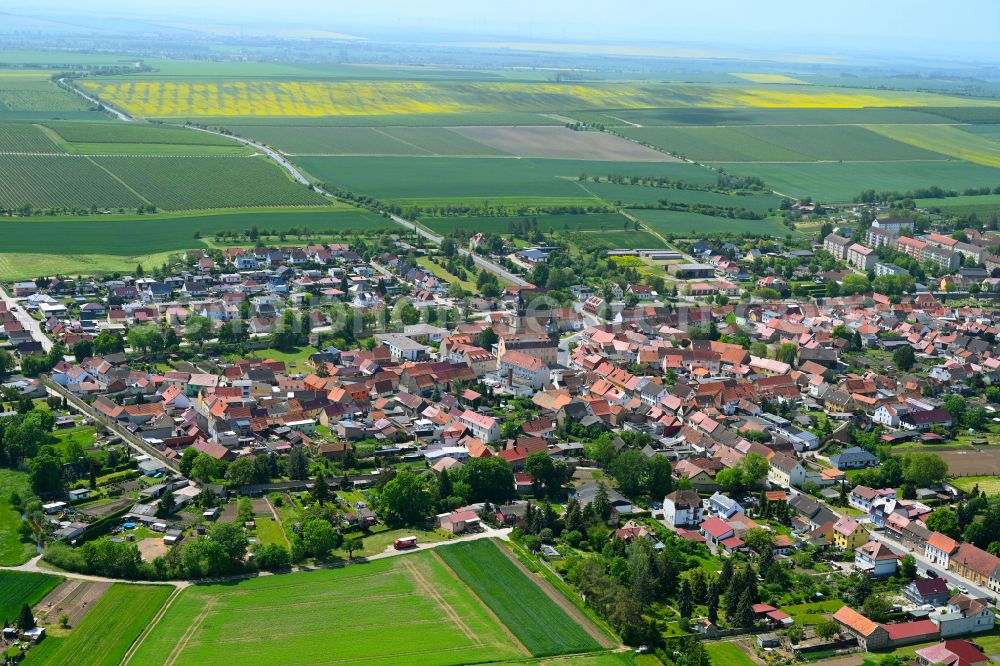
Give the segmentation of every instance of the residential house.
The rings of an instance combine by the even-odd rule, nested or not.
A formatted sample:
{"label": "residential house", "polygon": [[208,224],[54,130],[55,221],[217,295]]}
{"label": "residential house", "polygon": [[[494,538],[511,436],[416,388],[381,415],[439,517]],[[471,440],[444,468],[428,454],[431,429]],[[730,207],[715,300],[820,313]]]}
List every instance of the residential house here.
{"label": "residential house", "polygon": [[858,521],[846,516],[842,516],[834,523],[832,533],[833,540],[836,547],[842,550],[854,550],[869,541],[869,533],[862,527]]}
{"label": "residential house", "polygon": [[935,531],[930,534],[925,547],[924,556],[934,564],[948,571],[951,556],[957,552],[959,545],[955,539]]}
{"label": "residential house", "polygon": [[928,579],[920,579],[912,581],[904,587],[903,592],[905,596],[918,605],[923,605],[927,604],[935,606],[942,606],[949,600],[949,591],[947,583],[943,578],[930,578]]}
{"label": "residential house", "polygon": [[898,563],[898,557],[887,547],[878,541],[870,541],[855,549],[855,567],[861,572],[874,577],[888,577],[895,574]]}
{"label": "residential house", "polygon": [[829,461],[832,466],[840,470],[860,469],[879,465],[879,461],[878,457],[859,447],[850,447],[837,454],[830,456]]}
{"label": "residential house", "polygon": [[995,615],[987,599],[975,598],[961,593],[949,598],[946,612],[931,618],[939,626],[942,639],[972,633],[978,633],[993,630],[995,623]]}
{"label": "residential house", "polygon": [[663,503],[663,522],[668,526],[673,528],[698,525],[701,523],[704,509],[702,501],[698,493],[692,490],[677,490],[666,496]]}
{"label": "residential house", "polygon": [[791,456],[780,454],[776,454],[770,461],[767,477],[768,481],[774,486],[778,486],[786,488],[801,487],[806,479],[806,472],[800,460]]}

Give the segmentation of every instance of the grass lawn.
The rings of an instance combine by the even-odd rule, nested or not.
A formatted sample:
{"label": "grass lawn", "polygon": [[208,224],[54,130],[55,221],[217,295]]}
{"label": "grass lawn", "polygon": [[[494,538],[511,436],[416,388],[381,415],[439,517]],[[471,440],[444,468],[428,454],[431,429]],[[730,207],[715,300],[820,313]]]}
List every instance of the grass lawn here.
{"label": "grass lawn", "polygon": [[448,538],[445,532],[433,530],[424,530],[416,528],[399,529],[377,532],[369,536],[363,536],[363,549],[358,553],[362,556],[370,556],[384,552],[395,540],[403,536],[416,536],[419,543],[431,543],[444,541]]}
{"label": "grass lawn", "polygon": [[32,557],[35,553],[35,544],[22,542],[18,533],[18,529],[21,523],[20,513],[10,505],[10,493],[16,491],[24,500],[31,495],[27,473],[4,469],[0,469],[0,533],[0,565],[7,566],[14,566],[22,564]]}
{"label": "grass lawn", "polygon": [[255,517],[256,531],[256,537],[259,544],[268,544],[275,543],[284,547],[288,547],[284,532],[281,523],[273,519],[272,515],[261,515]]}
{"label": "grass lawn", "polygon": [[788,606],[783,606],[779,609],[790,615],[797,624],[805,626],[810,626],[818,624],[824,616],[834,613],[840,608],[845,605],[845,601],[832,599]]}
{"label": "grass lawn", "polygon": [[45,574],[25,572],[0,571],[0,617],[12,620],[17,617],[22,605],[26,603],[30,606],[34,606],[62,581],[62,577]]}
{"label": "grass lawn", "polygon": [[73,442],[80,444],[85,450],[94,447],[94,441],[95,430],[94,426],[78,426],[70,428],[58,429],[52,432],[58,442],[55,446],[61,451],[65,452],[69,444]]}
{"label": "grass lawn", "polygon": [[713,664],[724,664],[727,666],[756,666],[755,662],[744,652],[738,646],[731,642],[720,642],[718,643],[710,643],[705,645],[706,651],[711,659]]}
{"label": "grass lawn", "polygon": [[958,477],[951,480],[951,484],[957,488],[965,492],[970,492],[976,485],[981,492],[985,492],[988,496],[1000,493],[1000,477],[992,476],[978,476]]}
{"label": "grass lawn", "polygon": [[490,541],[481,540],[460,543],[437,550],[441,557],[455,572],[494,612],[536,657],[573,652],[595,651],[601,646],[535,583],[526,577],[518,567]]}
{"label": "grass lawn", "polygon": [[[430,553],[418,553],[341,568],[257,578],[240,582],[193,586],[183,591],[138,648],[130,664],[140,666],[169,663],[205,665],[254,663],[339,664],[416,663],[441,666],[462,663],[510,660],[525,656],[508,639],[503,627],[492,618],[474,596]],[[280,627],[261,631],[261,619],[273,616],[280,612]]]}
{"label": "grass lawn", "polygon": [[294,363],[296,369],[304,371],[305,363],[311,355],[318,352],[313,346],[294,347],[287,351],[283,351],[272,348],[253,351],[253,356],[263,360],[271,360],[283,362],[290,368]]}
{"label": "grass lawn", "polygon": [[[100,599],[71,632],[68,637],[57,643],[55,648],[34,650],[28,653],[26,664],[59,664],[72,663],[82,666],[112,664],[118,664],[131,645],[152,619],[170,594],[173,588],[167,586],[114,584]],[[46,640],[39,648],[46,648]]]}
{"label": "grass lawn", "polygon": [[419,265],[429,271],[437,277],[451,284],[457,282],[464,290],[474,293],[478,293],[475,283],[467,279],[462,280],[446,270],[446,268],[435,263],[428,257],[421,257],[416,260]]}

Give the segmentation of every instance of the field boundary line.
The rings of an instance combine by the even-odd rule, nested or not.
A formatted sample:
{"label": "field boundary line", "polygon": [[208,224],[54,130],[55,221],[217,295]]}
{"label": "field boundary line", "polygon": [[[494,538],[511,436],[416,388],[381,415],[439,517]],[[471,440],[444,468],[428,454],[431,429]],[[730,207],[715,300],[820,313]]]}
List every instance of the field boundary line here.
{"label": "field boundary line", "polygon": [[210,599],[205,602],[204,607],[192,621],[181,637],[174,646],[169,654],[163,666],[172,666],[191,640],[215,605],[215,601]]}
{"label": "field boundary line", "polygon": [[465,623],[461,617],[430,583],[426,579],[416,566],[408,559],[404,557],[400,560],[405,568],[406,568],[414,579],[418,587],[429,597],[437,603],[467,637],[477,646],[482,646],[482,640]]}
{"label": "field boundary line", "polygon": [[404,139],[392,135],[384,131],[383,128],[373,128],[374,132],[398,142],[412,147],[429,155],[436,155],[436,153]]}
{"label": "field boundary line", "polygon": [[533,573],[509,550],[494,544],[496,548],[506,556],[522,573],[536,584],[542,591],[547,596],[576,622],[600,645],[605,649],[612,649],[616,647],[603,632],[598,629],[581,611],[572,604],[547,580]]}
{"label": "field boundary line", "polygon": [[453,569],[447,564],[436,550],[431,550],[432,556],[458,583],[462,588],[466,590],[486,612],[489,617],[494,620],[502,629],[504,634],[508,639],[513,644],[528,657],[533,656],[532,654],[508,627],[465,581],[463,581]]}
{"label": "field boundary line", "polygon": [[154,206],[155,205],[130,186],[118,176],[105,167],[94,160],[88,155],[81,156],[100,170],[104,171],[107,174],[114,180],[123,186],[127,190],[150,206]]}
{"label": "field boundary line", "polygon": [[143,642],[152,632],[161,620],[169,608],[174,602],[184,588],[179,586],[173,588],[171,595],[167,598],[157,613],[146,626],[129,647],[122,659],[120,663],[123,666],[129,663]]}

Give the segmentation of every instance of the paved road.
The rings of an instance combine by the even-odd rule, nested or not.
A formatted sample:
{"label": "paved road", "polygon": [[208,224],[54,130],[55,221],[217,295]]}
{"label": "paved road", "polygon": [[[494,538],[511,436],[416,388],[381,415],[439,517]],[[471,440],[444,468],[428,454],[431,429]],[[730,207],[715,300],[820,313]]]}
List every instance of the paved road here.
{"label": "paved road", "polygon": [[49,380],[44,380],[45,387],[50,394],[66,399],[71,406],[79,412],[89,417],[121,437],[123,441],[140,454],[149,456],[158,460],[174,473],[179,473],[179,464],[175,461],[166,458],[162,452],[133,433],[129,431],[116,422],[106,417],[73,393]]}
{"label": "paved road", "polygon": [[93,104],[101,106],[106,110],[114,115],[120,120],[124,122],[132,122],[133,118],[121,111],[109,106],[97,99],[85,93],[74,85],[65,83],[65,79],[58,79],[59,83],[63,84]]}
{"label": "paved road", "polygon": [[[496,274],[502,278],[516,285],[524,286],[530,283],[493,262],[487,260],[482,257],[463,248],[456,248],[461,256],[471,255],[476,264]],[[398,224],[414,231],[426,239],[436,244],[440,244],[443,240],[442,236],[434,234],[403,218],[390,213],[390,218]]]}
{"label": "paved road", "polygon": [[19,322],[30,332],[34,340],[40,342],[45,352],[50,351],[53,345],[52,341],[47,337],[41,329],[41,322],[31,317],[29,313],[2,287],[0,287],[0,299],[6,303],[9,310],[14,313]]}

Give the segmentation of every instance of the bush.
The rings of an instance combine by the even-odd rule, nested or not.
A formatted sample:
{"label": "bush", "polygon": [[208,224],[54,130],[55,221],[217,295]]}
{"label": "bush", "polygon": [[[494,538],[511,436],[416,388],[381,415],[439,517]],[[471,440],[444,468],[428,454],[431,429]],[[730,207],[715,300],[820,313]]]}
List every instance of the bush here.
{"label": "bush", "polygon": [[258,545],[254,550],[254,562],[258,569],[270,571],[287,568],[290,564],[291,555],[288,549],[278,544]]}
{"label": "bush", "polygon": [[538,536],[534,535],[526,535],[523,540],[523,544],[529,551],[533,552],[537,552],[541,549],[542,541]]}

